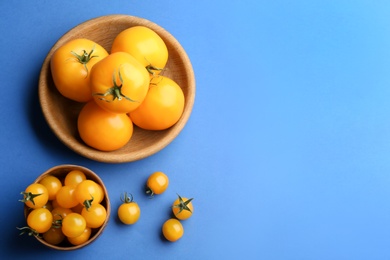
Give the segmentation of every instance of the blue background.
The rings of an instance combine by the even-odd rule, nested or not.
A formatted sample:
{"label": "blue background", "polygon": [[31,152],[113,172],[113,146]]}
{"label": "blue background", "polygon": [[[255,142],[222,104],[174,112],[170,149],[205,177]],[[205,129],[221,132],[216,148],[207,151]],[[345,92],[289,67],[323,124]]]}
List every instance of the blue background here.
{"label": "blue background", "polygon": [[[334,0],[172,1],[91,1],[22,0],[0,2],[1,109],[0,156],[1,174],[0,255],[17,258],[85,259],[89,257],[117,259],[244,259],[390,259],[390,2],[382,0]],[[146,18],[165,28],[183,45],[193,64],[197,86],[196,99],[192,114],[185,128],[171,144],[159,153],[140,161],[122,164],[104,164],[81,157],[62,144],[49,129],[40,110],[37,91],[40,68],[47,53],[58,38],[76,25],[92,18],[111,14],[126,14]],[[56,165],[69,163],[85,166],[98,173],[105,183],[111,199],[112,213],[110,221],[102,236],[89,246],[76,251],[61,252],[48,249],[30,237],[19,236],[15,226],[25,225],[19,193],[41,173]],[[186,234],[176,243],[165,242],[161,235],[161,224],[170,217],[169,206],[177,194],[194,198],[194,216],[183,222]],[[115,212],[120,203],[119,196],[124,191],[131,192],[141,207],[141,220],[134,226],[124,226],[118,222]],[[150,200],[143,194],[143,186],[149,174],[156,170],[166,172],[172,181],[167,192]]]}

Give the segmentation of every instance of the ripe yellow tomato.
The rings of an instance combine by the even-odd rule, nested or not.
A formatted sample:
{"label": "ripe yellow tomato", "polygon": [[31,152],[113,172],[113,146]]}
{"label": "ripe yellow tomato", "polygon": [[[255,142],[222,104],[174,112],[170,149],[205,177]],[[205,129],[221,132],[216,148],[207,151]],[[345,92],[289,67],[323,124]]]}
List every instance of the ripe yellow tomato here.
{"label": "ripe yellow tomato", "polygon": [[158,171],[153,173],[148,177],[146,187],[147,185],[147,189],[146,193],[150,194],[152,196],[155,194],[161,194],[168,188],[169,182],[168,176],[162,172]]}
{"label": "ripe yellow tomato", "polygon": [[76,186],[84,180],[86,180],[86,176],[82,171],[78,170],[73,170],[66,174],[64,181],[64,184],[67,186]]}
{"label": "ripe yellow tomato", "polygon": [[163,225],[162,230],[164,237],[168,240],[172,242],[174,242],[176,241],[182,237],[184,233],[184,229],[182,225],[179,220],[175,219],[171,218],[173,219],[168,219]]}
{"label": "ripe yellow tomato", "polygon": [[38,182],[43,185],[47,188],[48,192],[48,199],[50,200],[54,200],[58,191],[62,186],[62,184],[60,180],[56,177],[51,175],[48,175],[43,178],[43,179]]}
{"label": "ripe yellow tomato", "polygon": [[33,183],[28,186],[22,194],[24,198],[20,201],[25,203],[26,206],[33,209],[38,208],[44,207],[47,203],[49,198],[49,194],[47,189],[43,184],[37,183]]}
{"label": "ripe yellow tomato", "polygon": [[97,183],[92,180],[87,179],[77,185],[75,192],[75,197],[79,204],[84,204],[86,200],[88,201],[92,200],[92,205],[101,203],[104,197],[104,195],[102,187]]}
{"label": "ripe yellow tomato", "polygon": [[31,211],[27,217],[27,222],[28,226],[34,230],[39,233],[44,233],[48,231],[51,228],[53,219],[51,212],[48,209],[44,208],[36,208]]}
{"label": "ripe yellow tomato", "polygon": [[92,100],[85,105],[79,113],[78,122],[78,131],[82,140],[89,146],[102,151],[112,151],[121,148],[129,142],[133,133],[133,125],[129,116],[123,113],[113,113],[103,109]]}
{"label": "ripe yellow tomato", "polygon": [[96,64],[94,66],[91,71],[90,81],[90,85],[93,97],[97,104],[108,111],[119,113],[127,113],[132,111],[140,105],[146,96],[149,86],[150,81],[148,71],[133,57],[129,54],[124,52],[117,52],[112,54],[111,54]]}
{"label": "ripe yellow tomato", "polygon": [[42,235],[43,239],[48,243],[52,245],[57,245],[61,243],[65,239],[65,235],[62,232],[61,228],[52,227]]}
{"label": "ripe yellow tomato", "polygon": [[71,186],[62,186],[58,192],[57,193],[56,197],[56,201],[60,207],[69,209],[75,207],[78,203],[75,196],[75,187]]}
{"label": "ripe yellow tomato", "polygon": [[133,123],[139,127],[148,130],[164,130],[174,125],[180,118],[184,110],[185,98],[182,89],[172,79],[162,76],[158,76],[151,79],[150,88],[145,99],[137,109],[130,113],[130,116]]}
{"label": "ripe yellow tomato", "polygon": [[121,199],[123,203],[119,206],[117,213],[119,218],[121,222],[127,225],[131,225],[135,223],[139,220],[141,212],[139,205],[134,201],[133,202],[133,197],[130,193],[130,197],[126,192],[123,199],[122,197]]}
{"label": "ripe yellow tomato", "polygon": [[161,70],[165,67],[168,59],[168,50],[165,43],[162,39],[157,33],[150,29],[144,26],[135,26],[127,29],[119,33],[114,40],[111,49],[111,53],[120,52],[126,52],[130,54],[134,57],[148,70],[150,74],[159,74]]}
{"label": "ripe yellow tomato", "polygon": [[84,208],[81,213],[81,215],[85,218],[87,227],[93,228],[97,228],[101,227],[104,223],[107,217],[107,212],[104,206],[100,204],[93,204],[88,208]]}
{"label": "ripe yellow tomato", "polygon": [[192,216],[194,208],[193,210],[193,207],[192,202],[193,198],[189,199],[183,197],[183,199],[179,194],[178,197],[173,203],[172,207],[172,211],[176,218],[183,220],[187,219]]}
{"label": "ripe yellow tomato", "polygon": [[100,45],[90,40],[82,38],[78,38],[70,41],[61,46],[53,53],[50,64],[51,68],[51,71],[54,83],[59,92],[64,96],[72,100],[80,102],[86,102],[92,99],[91,92],[89,85],[89,80],[91,68],[99,61],[109,55],[108,52]]}
{"label": "ripe yellow tomato", "polygon": [[69,214],[73,212],[70,208],[56,207],[51,211],[53,218],[54,221],[62,221],[62,219],[66,217]]}
{"label": "ripe yellow tomato", "polygon": [[76,213],[70,213],[63,219],[62,223],[62,227],[61,227],[63,234],[69,238],[80,236],[84,231],[86,227],[86,222],[84,218],[80,214]]}
{"label": "ripe yellow tomato", "polygon": [[91,235],[92,229],[88,227],[86,227],[82,233],[82,234],[76,237],[68,237],[68,241],[73,245],[77,245],[76,246],[84,243],[87,242]]}

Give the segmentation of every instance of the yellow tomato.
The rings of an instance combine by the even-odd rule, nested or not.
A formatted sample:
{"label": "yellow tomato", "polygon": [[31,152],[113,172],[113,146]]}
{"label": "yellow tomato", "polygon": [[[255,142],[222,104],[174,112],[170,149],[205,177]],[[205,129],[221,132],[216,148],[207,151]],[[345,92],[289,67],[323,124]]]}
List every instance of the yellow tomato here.
{"label": "yellow tomato", "polygon": [[118,52],[111,54],[96,64],[92,69],[90,79],[90,85],[93,97],[97,104],[108,111],[119,113],[127,113],[132,111],[140,105],[146,96],[149,86],[150,81],[148,71],[133,57],[129,54],[124,52]]}
{"label": "yellow tomato", "polygon": [[159,35],[151,29],[144,26],[134,26],[123,31],[116,36],[112,45],[111,53],[120,52],[126,52],[130,54],[134,57],[145,67],[146,67],[150,74],[159,74],[161,70],[165,67],[168,59],[168,50],[165,43]]}
{"label": "yellow tomato", "polygon": [[48,175],[43,178],[43,179],[38,182],[43,185],[47,188],[48,192],[48,199],[50,200],[54,200],[58,191],[62,186],[62,184],[60,180],[56,177],[51,175]]}
{"label": "yellow tomato", "polygon": [[87,201],[88,201],[92,200],[92,205],[101,203],[104,197],[103,189],[102,189],[100,185],[92,180],[86,179],[88,180],[85,180],[79,184],[77,186],[75,190],[75,198],[78,202],[80,204],[84,204],[86,200]]}
{"label": "yellow tomato", "polygon": [[25,190],[25,191],[21,193],[24,197],[24,199],[19,201],[26,203],[24,204],[27,206],[34,209],[44,207],[47,203],[49,198],[49,194],[47,189],[43,184],[37,183],[33,183],[28,186]]}
{"label": "yellow tomato", "polygon": [[172,211],[173,213],[178,219],[183,220],[187,219],[191,217],[193,213],[193,207],[192,202],[193,198],[189,199],[183,197],[183,199],[179,194],[178,197],[174,202],[172,206]]}
{"label": "yellow tomato", "polygon": [[158,76],[151,79],[150,88],[145,99],[137,109],[130,113],[130,117],[134,124],[141,128],[148,130],[164,130],[174,125],[180,118],[183,113],[185,101],[184,95],[182,90],[172,79],[162,76]]}
{"label": "yellow tomato", "polygon": [[82,233],[81,234],[81,235],[74,237],[68,237],[68,241],[73,245],[80,245],[88,241],[91,235],[92,229],[88,227],[86,227]]}
{"label": "yellow tomato", "polygon": [[182,237],[184,233],[184,229],[182,225],[179,220],[173,218],[168,220],[163,224],[162,230],[164,237],[168,240],[172,242],[174,242],[181,238]]}
{"label": "yellow tomato", "polygon": [[65,235],[62,232],[61,228],[52,227],[42,235],[43,239],[48,243],[52,245],[57,245],[61,243],[65,239]]}
{"label": "yellow tomato", "polygon": [[160,171],[152,173],[149,177],[148,176],[146,187],[147,185],[147,188],[146,193],[151,195],[152,196],[155,194],[162,194],[168,187],[169,183],[169,179],[167,175],[162,172],[158,172]]}
{"label": "yellow tomato", "polygon": [[96,149],[103,151],[112,151],[121,148],[129,142],[133,133],[133,125],[131,120],[125,113],[114,113],[103,109],[92,100],[85,105],[79,113],[78,122],[78,131],[82,140],[88,145]]}
{"label": "yellow tomato", "polygon": [[51,68],[51,71],[54,83],[59,92],[64,96],[72,100],[80,102],[86,102],[92,99],[91,92],[89,85],[89,80],[91,68],[99,61],[109,55],[108,52],[100,45],[93,41],[83,38],[79,38],[70,41],[61,46],[53,53],[50,64]]}

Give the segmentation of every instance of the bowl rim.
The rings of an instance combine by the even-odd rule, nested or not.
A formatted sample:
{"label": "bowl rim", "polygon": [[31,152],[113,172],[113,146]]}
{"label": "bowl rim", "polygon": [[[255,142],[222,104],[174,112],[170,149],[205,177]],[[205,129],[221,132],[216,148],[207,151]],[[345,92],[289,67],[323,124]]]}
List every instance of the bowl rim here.
{"label": "bowl rim", "polygon": [[[147,19],[136,16],[117,14],[96,17],[85,21],[73,27],[61,36],[50,49],[42,64],[39,77],[38,93],[40,105],[45,119],[51,129],[60,141],[76,153],[92,160],[108,163],[125,163],[140,160],[150,156],[160,151],[174,140],[184,128],[191,115],[195,99],[196,86],[194,72],[191,62],[185,50],[175,37],[161,26]],[[47,94],[49,91],[47,87],[47,76],[50,71],[50,59],[55,50],[67,41],[64,37],[69,34],[78,30],[87,28],[93,24],[97,23],[108,22],[112,23],[119,20],[133,23],[135,27],[137,24],[149,27],[151,29],[158,32],[162,38],[168,39],[170,43],[178,54],[185,65],[184,74],[187,80],[188,84],[186,99],[186,108],[178,122],[170,128],[162,131],[169,131],[169,134],[166,135],[156,143],[151,146],[143,148],[139,151],[135,151],[130,154],[120,154],[100,151],[93,149],[93,154],[90,147],[80,142],[70,142],[66,131],[58,131],[55,127],[55,116],[46,105],[47,103]]]}
{"label": "bowl rim", "polygon": [[[104,183],[97,173],[96,173],[90,169],[83,166],[71,164],[61,164],[63,165],[58,165],[50,168],[44,172],[39,175],[34,181],[34,184],[38,182],[46,176],[53,174],[54,177],[60,171],[65,171],[66,169],[71,170],[79,170],[86,173],[88,180],[88,174],[92,176],[95,181],[96,179],[98,183],[102,188],[105,195],[105,199],[107,215],[106,219],[101,227],[100,226],[94,234],[93,232],[93,236],[84,243],[79,245],[74,245],[65,247],[57,245],[53,245],[45,241],[43,238],[35,236],[38,241],[44,245],[50,248],[63,251],[67,251],[79,249],[88,245],[95,241],[103,232],[107,225],[110,219],[111,211],[111,205],[107,189]],[[27,213],[29,209],[25,204],[24,209],[25,218],[27,218]]]}

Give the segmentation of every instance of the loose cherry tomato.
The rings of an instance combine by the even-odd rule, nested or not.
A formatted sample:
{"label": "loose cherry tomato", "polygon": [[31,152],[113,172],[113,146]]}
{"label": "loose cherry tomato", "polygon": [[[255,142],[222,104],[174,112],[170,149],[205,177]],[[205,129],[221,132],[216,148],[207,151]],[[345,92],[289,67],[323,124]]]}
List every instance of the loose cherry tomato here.
{"label": "loose cherry tomato", "polygon": [[84,218],[80,214],[76,213],[73,213],[69,214],[63,219],[62,224],[62,230],[63,234],[69,238],[80,236],[84,231],[86,227],[86,222]]}
{"label": "loose cherry tomato", "polygon": [[36,208],[31,211],[27,217],[27,225],[38,233],[44,233],[48,231],[51,228],[53,219],[51,212],[48,209],[44,208]]}
{"label": "loose cherry tomato", "polygon": [[152,196],[155,194],[162,194],[168,188],[169,182],[168,176],[162,172],[158,171],[153,173],[148,177],[147,182],[147,189],[146,193],[151,195]]}
{"label": "loose cherry tomato", "polygon": [[192,202],[193,198],[189,199],[185,198],[183,198],[179,195],[178,194],[178,199],[175,200],[172,206],[172,209],[173,213],[178,219],[183,220],[187,219],[192,216],[193,211],[193,207]]}
{"label": "loose cherry tomato", "polygon": [[93,228],[97,228],[101,227],[104,223],[107,217],[107,212],[105,208],[105,207],[100,204],[94,204],[86,208],[85,206],[83,210],[82,209],[81,215],[85,218],[87,227]]}
{"label": "loose cherry tomato", "polygon": [[88,39],[74,39],[59,47],[53,54],[51,60],[51,70],[54,83],[59,92],[64,96],[75,101],[82,102],[86,102],[92,99],[91,91],[89,86],[90,72],[92,67],[99,61],[108,56],[107,51],[100,45]]}
{"label": "loose cherry tomato", "polygon": [[150,87],[146,97],[142,103],[137,109],[130,113],[130,116],[134,124],[141,128],[148,130],[163,130],[168,128],[177,123],[184,111],[185,98],[182,90],[177,83],[169,78],[162,76],[158,76],[151,79]]}
{"label": "loose cherry tomato", "polygon": [[44,207],[47,203],[49,199],[49,194],[47,188],[42,184],[38,183],[35,183],[31,184],[26,188],[24,192],[20,193],[25,197],[20,201],[25,203],[25,205],[33,209],[38,208]]}
{"label": "loose cherry tomato", "polygon": [[87,242],[91,235],[92,229],[88,227],[86,227],[82,233],[82,234],[76,237],[68,237],[68,241],[73,245],[80,245],[86,242]]}
{"label": "loose cherry tomato", "polygon": [[150,81],[148,72],[134,57],[127,53],[123,52],[118,52],[111,54],[96,64],[92,69],[90,79],[90,84],[93,97],[97,104],[108,111],[119,113],[127,113],[132,111],[140,105],[146,96],[149,86]]}
{"label": "loose cherry tomato", "polygon": [[78,119],[78,131],[82,140],[88,145],[96,149],[103,151],[112,151],[121,148],[129,142],[133,133],[133,125],[130,118],[125,114],[113,113],[105,110],[97,105],[95,101],[90,101],[81,109]]}
{"label": "loose cherry tomato", "polygon": [[82,171],[78,170],[73,170],[66,174],[64,181],[64,185],[69,186],[76,186],[81,182],[84,180],[86,180],[86,176]]}
{"label": "loose cherry tomato", "polygon": [[164,237],[168,240],[172,242],[174,242],[181,238],[182,237],[184,233],[184,229],[182,225],[179,220],[173,218],[168,220],[163,224],[162,230]]}
{"label": "loose cherry tomato", "polygon": [[43,239],[48,243],[52,245],[57,245],[61,243],[65,239],[65,235],[62,232],[61,228],[51,227],[49,230],[42,234]]}
{"label": "loose cherry tomato", "polygon": [[60,180],[56,177],[51,175],[48,175],[46,176],[38,182],[43,185],[47,188],[48,192],[48,199],[50,200],[54,200],[58,191],[62,186],[62,184]]}
{"label": "loose cherry tomato", "polygon": [[133,201],[133,197],[130,193],[130,198],[127,193],[125,193],[123,198],[121,198],[122,202],[123,202],[118,209],[118,216],[122,223],[129,225],[136,223],[139,219],[141,213],[139,205],[135,202]]}

